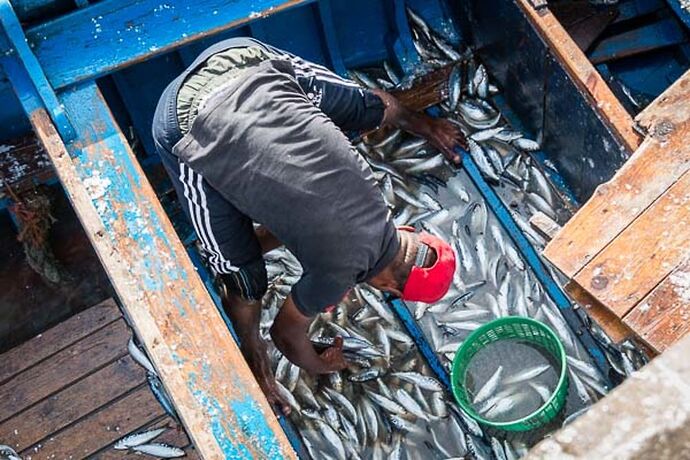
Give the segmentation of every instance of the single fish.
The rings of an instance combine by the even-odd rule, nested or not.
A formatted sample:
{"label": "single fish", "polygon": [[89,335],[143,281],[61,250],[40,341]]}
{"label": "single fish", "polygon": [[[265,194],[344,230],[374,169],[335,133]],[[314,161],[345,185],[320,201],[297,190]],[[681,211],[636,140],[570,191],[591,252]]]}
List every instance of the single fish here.
{"label": "single fish", "polygon": [[129,435],[119,440],[114,444],[113,448],[117,450],[124,450],[140,445],[145,444],[151,441],[162,434],[167,428],[163,427],[146,431]]}
{"label": "single fish", "polygon": [[135,344],[133,338],[130,338],[128,342],[128,350],[133,359],[150,373],[156,376],[158,376],[157,372],[155,368],[144,352]]}
{"label": "single fish", "polygon": [[148,444],[138,445],[131,448],[135,451],[146,454],[152,456],[160,458],[175,458],[184,456],[187,454],[183,450],[177,447],[172,446],[164,444],[154,443],[152,444]]}
{"label": "single fish", "polygon": [[349,400],[342,394],[331,389],[327,387],[323,389],[330,399],[343,409],[350,420],[355,421],[357,417],[355,408]]}
{"label": "single fish", "polygon": [[443,387],[439,381],[432,377],[428,376],[415,372],[395,372],[391,374],[391,375],[399,379],[413,384],[430,391],[443,391]]}
{"label": "single fish", "polygon": [[170,398],[164,388],[161,381],[156,375],[149,373],[147,377],[148,384],[154,395],[165,411],[169,415],[179,424],[180,420],[178,415]]}
{"label": "single fish", "polygon": [[538,142],[522,137],[515,139],[510,143],[520,150],[528,152],[538,151],[541,147]]}
{"label": "single fish", "polygon": [[477,393],[473,399],[473,404],[477,404],[482,402],[489,398],[496,390],[499,386],[503,371],[503,367],[499,366],[493,374],[481,388]]}
{"label": "single fish", "polygon": [[469,152],[471,157],[474,161],[482,174],[483,175],[494,184],[500,183],[500,178],[496,173],[480,145],[472,140],[468,138]]}
{"label": "single fish", "polygon": [[290,390],[284,386],[281,382],[276,380],[275,382],[275,386],[279,395],[288,403],[288,405],[298,413],[301,412],[301,406]]}
{"label": "single fish", "polygon": [[396,389],[395,395],[397,402],[403,407],[410,413],[428,422],[429,418],[428,416],[414,398],[407,392],[402,388]]}
{"label": "single fish", "polygon": [[12,447],[5,445],[0,444],[0,460],[22,460],[21,458]]}
{"label": "single fish", "polygon": [[404,415],[408,412],[399,404],[392,399],[369,390],[365,390],[365,392],[374,403],[386,411],[392,414]]}
{"label": "single fish", "polygon": [[461,93],[462,87],[461,88],[462,80],[462,70],[460,65],[456,64],[451,71],[450,75],[448,79],[448,93],[449,107],[450,111],[455,111],[460,100]]}
{"label": "single fish", "polygon": [[536,383],[537,382],[528,382],[529,386],[533,389],[534,389],[536,393],[538,393],[542,400],[544,402],[548,401],[551,396],[552,393],[550,389],[545,385]]}
{"label": "single fish", "polygon": [[551,368],[551,366],[547,364],[543,364],[545,365],[540,365],[526,369],[505,379],[504,382],[505,385],[511,385],[525,381],[533,379],[542,374]]}

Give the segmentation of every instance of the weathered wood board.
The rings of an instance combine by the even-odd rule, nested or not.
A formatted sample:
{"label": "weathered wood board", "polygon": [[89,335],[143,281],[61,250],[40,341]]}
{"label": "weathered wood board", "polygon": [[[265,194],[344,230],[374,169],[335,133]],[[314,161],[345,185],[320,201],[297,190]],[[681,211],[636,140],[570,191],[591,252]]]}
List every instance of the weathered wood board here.
{"label": "weathered wood board", "polygon": [[121,317],[122,315],[114,301],[110,299],[105,301],[78,314],[57,325],[40,335],[0,355],[0,384],[25,369],[49,357],[75,342],[87,336],[96,330],[102,328]]}
{"label": "weathered wood board", "polygon": [[562,229],[544,250],[544,256],[569,277],[573,277],[663,193],[690,169],[690,152],[683,153],[683,149],[688,150],[687,140],[677,137],[662,139],[652,136],[647,138],[641,146],[610,181],[598,187],[591,199],[564,225]]}
{"label": "weathered wood board", "polygon": [[631,117],[613,93],[604,80],[555,16],[547,8],[536,10],[530,4],[528,0],[519,0],[517,2],[543,38],[566,66],[572,79],[589,97],[589,101],[596,106],[611,129],[620,139],[630,152],[634,151],[640,143],[640,136],[634,131]]}
{"label": "weathered wood board", "polygon": [[624,322],[632,329],[651,347],[662,352],[690,332],[690,259],[688,259],[672,272],[645,298],[624,318]]}
{"label": "weathered wood board", "polygon": [[23,359],[25,366],[12,365],[12,371],[5,373],[5,381],[0,384],[0,440],[15,449],[24,458],[38,459],[133,458],[134,452],[113,450],[112,445],[122,437],[154,425],[168,428],[156,441],[184,448],[190,459],[199,457],[184,429],[168,416],[149,388],[145,370],[130,357],[126,346],[131,334],[117,305],[110,299],[69,319],[10,351],[0,356],[10,364]]}
{"label": "weathered wood board", "polygon": [[612,180],[600,186],[594,195],[562,229],[545,249],[544,256],[572,279],[570,291],[588,296],[607,311],[595,309],[590,312],[621,338],[629,328],[655,351],[662,351],[685,335],[690,329],[688,319],[690,296],[687,289],[690,249],[690,128],[690,70],[635,118],[640,130],[648,133],[644,142]]}

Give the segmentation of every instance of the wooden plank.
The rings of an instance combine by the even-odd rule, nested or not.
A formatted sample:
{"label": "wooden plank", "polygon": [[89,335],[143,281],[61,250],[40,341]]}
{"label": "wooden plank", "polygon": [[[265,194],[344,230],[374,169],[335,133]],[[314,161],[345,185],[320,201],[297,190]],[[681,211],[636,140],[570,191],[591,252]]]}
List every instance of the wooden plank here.
{"label": "wooden plank", "polygon": [[572,281],[565,285],[565,289],[573,300],[584,309],[587,313],[615,343],[620,343],[635,335],[634,331],[629,327],[617,316],[605,307],[580,286]]}
{"label": "wooden plank", "polygon": [[0,384],[13,376],[58,352],[121,317],[121,312],[113,300],[109,299],[74,316],[26,342],[0,355]]}
{"label": "wooden plank", "polygon": [[[203,284],[197,274],[162,207],[95,84],[86,83],[60,95],[80,139],[70,144],[69,153],[43,108],[30,111],[30,119],[38,136],[42,141],[82,224],[97,252],[125,310],[156,368],[189,434],[204,458],[237,457],[242,451],[257,457],[282,456],[286,458],[296,458],[289,442]],[[95,177],[109,180],[108,186],[90,195],[83,181]]]}
{"label": "wooden plank", "polygon": [[617,316],[622,317],[629,311],[687,257],[690,252],[690,173],[687,173],[575,276],[574,280],[592,294],[605,306],[614,312]]}
{"label": "wooden plank", "polygon": [[146,382],[146,371],[129,356],[125,356],[102,369],[78,381],[72,385],[42,401],[25,411],[0,424],[0,439],[20,452],[47,437],[114,400],[138,386]]}
{"label": "wooden plank", "polygon": [[31,460],[75,459],[84,458],[98,451],[131,432],[135,431],[163,415],[164,411],[155,398],[147,385],[143,385],[124,397],[94,413],[36,445],[24,450],[20,453],[22,457],[31,456]]}
{"label": "wooden plank", "polygon": [[624,322],[630,327],[650,346],[660,352],[664,351],[670,346],[684,337],[690,330],[690,259],[687,260],[666,277],[660,284],[629,313],[624,318]]}
{"label": "wooden plank", "polygon": [[686,39],[684,31],[678,24],[675,18],[666,18],[601,40],[588,54],[591,61],[595,65],[645,53],[658,49],[684,43]]}
{"label": "wooden plank", "polygon": [[634,131],[631,117],[586,56],[565,30],[557,19],[547,8],[535,11],[527,0],[515,0],[542,38],[565,65],[570,76],[580,89],[588,98],[591,104],[599,110],[601,116],[614,134],[618,137],[629,152],[633,152],[639,145],[641,141],[640,136]]}
{"label": "wooden plank", "polygon": [[444,66],[413,81],[409,89],[395,90],[391,92],[399,101],[409,109],[415,111],[421,111],[426,109],[441,102],[448,97],[448,78],[453,67],[457,63],[453,63]]}
{"label": "wooden plank", "polygon": [[239,2],[235,0],[197,0],[192,9],[186,0],[168,0],[163,8],[158,0],[123,0],[98,2],[53,20],[41,23],[29,28],[26,32],[27,39],[53,88],[64,88],[78,82],[89,81],[125,67],[168,52],[197,40],[243,25],[259,17],[268,16],[311,1],[307,0],[253,0],[249,2]]}
{"label": "wooden plank", "polygon": [[678,128],[680,135],[668,136],[651,135],[610,181],[599,186],[588,202],[564,225],[562,229],[544,250],[544,256],[567,276],[571,278],[577,273],[662,194],[690,169],[690,123]]}
{"label": "wooden plank", "polygon": [[92,334],[69,347],[64,349],[41,365],[32,367],[16,375],[0,387],[0,421],[3,421],[70,384],[93,372],[94,370],[111,362],[127,353],[126,343],[131,334],[124,320],[118,320]]}
{"label": "wooden plank", "polygon": [[[650,104],[641,112],[635,118],[635,122],[648,132],[654,133],[658,136],[668,136],[670,133],[669,128],[673,128],[683,126],[690,118],[690,107],[688,103],[690,99],[690,69],[686,73],[677,80]],[[659,124],[660,132],[655,129]]]}
{"label": "wooden plank", "polygon": [[9,141],[0,142],[0,191],[7,193],[7,185],[11,186],[13,192],[20,193],[35,186],[36,183],[46,183],[55,176],[49,159],[44,149],[33,135],[29,135]]}
{"label": "wooden plank", "polygon": [[529,222],[532,227],[536,229],[541,236],[545,237],[547,241],[551,240],[557,233],[561,228],[561,226],[547,215],[539,211],[530,217]]}

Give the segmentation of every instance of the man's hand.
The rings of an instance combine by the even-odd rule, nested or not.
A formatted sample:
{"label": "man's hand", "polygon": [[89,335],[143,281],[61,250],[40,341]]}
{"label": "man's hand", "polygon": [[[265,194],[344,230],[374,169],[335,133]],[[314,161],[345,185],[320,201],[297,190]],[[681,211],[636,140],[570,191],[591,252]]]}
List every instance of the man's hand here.
{"label": "man's hand", "polygon": [[454,150],[457,145],[467,149],[466,140],[456,125],[447,120],[432,118],[423,113],[413,112],[405,107],[392,95],[382,90],[376,89],[372,91],[383,101],[385,107],[383,125],[391,125],[426,139],[436,148],[440,150],[447,159],[456,165],[461,163],[461,157]]}
{"label": "man's hand", "polygon": [[436,148],[441,151],[448,160],[457,165],[461,164],[462,158],[454,151],[455,147],[460,146],[467,149],[467,142],[457,126],[445,119],[434,119],[429,117],[425,117],[421,120],[420,135],[425,138]]}
{"label": "man's hand", "polygon": [[343,354],[343,338],[339,336],[335,338],[334,344],[319,355],[322,361],[322,367],[316,373],[324,374],[341,371],[347,367],[347,362]]}
{"label": "man's hand", "polygon": [[274,376],[271,370],[268,357],[266,344],[262,339],[257,337],[246,341],[242,343],[241,350],[260,387],[270,403],[279,406],[282,411],[286,416],[290,414],[291,408],[287,402],[283,399],[277,389]]}
{"label": "man's hand", "polygon": [[292,363],[300,367],[310,374],[322,374],[336,372],[344,369],[347,365],[342,352],[343,344],[342,338],[336,338],[334,345],[319,354],[314,347],[307,334],[308,328],[312,321],[310,317],[303,315],[296,306],[290,294],[275,319],[270,331],[274,344]]}

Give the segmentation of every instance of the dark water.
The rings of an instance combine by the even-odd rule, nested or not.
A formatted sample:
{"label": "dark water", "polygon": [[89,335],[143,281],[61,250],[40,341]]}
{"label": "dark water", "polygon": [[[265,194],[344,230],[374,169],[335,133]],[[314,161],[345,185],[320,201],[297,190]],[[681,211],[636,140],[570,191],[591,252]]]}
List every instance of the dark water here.
{"label": "dark water", "polygon": [[[474,409],[487,419],[496,422],[507,422],[517,420],[534,412],[544,404],[544,397],[552,394],[558,381],[558,362],[541,348],[525,341],[512,339],[491,343],[477,353],[469,364],[466,374],[466,387]],[[487,382],[495,373],[499,367],[503,367],[498,385],[488,398],[474,403],[474,399]],[[509,380],[528,370],[542,367],[548,368],[536,376],[516,382]],[[534,387],[542,388],[543,396]]]}

